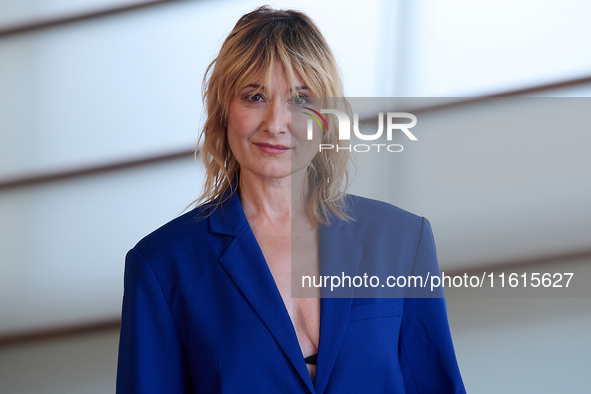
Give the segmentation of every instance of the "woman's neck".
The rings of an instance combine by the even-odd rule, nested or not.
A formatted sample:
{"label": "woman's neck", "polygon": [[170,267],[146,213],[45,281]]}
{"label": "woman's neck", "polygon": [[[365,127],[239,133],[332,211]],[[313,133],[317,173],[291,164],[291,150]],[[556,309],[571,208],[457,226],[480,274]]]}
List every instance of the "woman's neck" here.
{"label": "woman's neck", "polygon": [[240,174],[239,191],[243,209],[247,218],[254,218],[273,221],[273,222],[291,220],[292,216],[299,217],[306,214],[306,208],[304,202],[304,179],[296,173],[284,178],[276,179],[261,178],[248,172],[244,172]]}

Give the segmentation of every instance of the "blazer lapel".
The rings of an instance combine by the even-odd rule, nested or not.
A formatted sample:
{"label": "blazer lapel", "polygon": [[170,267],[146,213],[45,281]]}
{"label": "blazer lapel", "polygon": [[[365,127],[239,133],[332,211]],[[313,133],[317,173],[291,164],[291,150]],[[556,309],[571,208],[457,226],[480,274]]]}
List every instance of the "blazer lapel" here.
{"label": "blazer lapel", "polygon": [[[319,349],[315,385],[317,393],[323,393],[326,388],[345,334],[352,302],[353,289],[346,289],[337,295],[339,298],[330,297],[329,291],[323,289],[325,293],[321,301],[321,315]],[[354,232],[355,222],[346,223],[339,219],[332,218],[331,225],[320,228],[320,255],[321,273],[328,275],[339,275],[343,272],[347,275],[352,276],[357,275],[363,249]]]}
{"label": "blazer lapel", "polygon": [[300,349],[296,334],[282,299],[256,239],[245,217],[237,192],[235,192],[224,204],[214,211],[210,217],[210,227],[213,232],[234,236],[234,238],[220,259],[221,264],[275,339],[311,392],[315,392]]}

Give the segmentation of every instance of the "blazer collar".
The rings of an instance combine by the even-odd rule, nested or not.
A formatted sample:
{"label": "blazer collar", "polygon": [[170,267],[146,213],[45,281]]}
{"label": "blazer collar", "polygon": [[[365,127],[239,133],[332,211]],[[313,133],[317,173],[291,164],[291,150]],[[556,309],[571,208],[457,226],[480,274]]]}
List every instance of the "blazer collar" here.
{"label": "blazer collar", "polygon": [[214,210],[209,217],[210,230],[212,233],[235,236],[241,231],[244,226],[248,224],[247,220],[244,214],[237,189],[232,185],[219,199],[220,202],[215,205],[212,204],[209,209]]}
{"label": "blazer collar", "polygon": [[311,393],[315,391],[302,355],[294,328],[277,287],[256,239],[245,217],[238,193],[234,192],[220,205],[214,211],[209,218],[210,230],[215,233],[233,236],[234,238],[220,258],[220,263],[248,302],[265,325],[306,385]]}
{"label": "blazer collar", "polygon": [[[322,298],[321,303],[321,316],[318,358],[315,384],[313,385],[304,361],[294,328],[277,287],[260,248],[244,214],[237,190],[228,196],[209,216],[210,230],[215,233],[233,236],[234,238],[220,259],[220,263],[268,329],[312,393],[322,393],[326,388],[346,330],[352,298]],[[321,266],[325,264],[332,265],[336,262],[347,262],[347,272],[356,272],[361,258],[362,246],[355,236],[355,222],[347,222],[331,216],[329,225],[320,227],[320,258]],[[355,220],[354,210],[348,213]]]}

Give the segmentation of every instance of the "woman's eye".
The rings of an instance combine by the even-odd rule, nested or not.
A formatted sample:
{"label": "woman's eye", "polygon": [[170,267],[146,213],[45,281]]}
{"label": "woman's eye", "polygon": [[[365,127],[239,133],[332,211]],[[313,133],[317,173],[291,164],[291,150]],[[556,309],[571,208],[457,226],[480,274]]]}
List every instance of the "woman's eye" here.
{"label": "woman's eye", "polygon": [[308,101],[306,97],[304,96],[297,96],[299,97],[295,97],[292,99],[292,103],[296,105],[303,105],[307,103]]}
{"label": "woman's eye", "polygon": [[258,102],[263,101],[264,98],[263,97],[261,94],[253,94],[255,95],[251,95],[247,96],[247,100],[253,102]]}

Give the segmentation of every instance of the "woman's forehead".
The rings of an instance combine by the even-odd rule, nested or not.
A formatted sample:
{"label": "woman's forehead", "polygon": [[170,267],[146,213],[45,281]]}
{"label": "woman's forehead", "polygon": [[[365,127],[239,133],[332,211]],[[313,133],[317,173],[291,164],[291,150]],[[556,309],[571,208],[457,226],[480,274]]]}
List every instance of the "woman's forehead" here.
{"label": "woman's forehead", "polygon": [[282,66],[275,66],[272,71],[267,70],[264,72],[260,72],[250,78],[245,79],[242,84],[242,89],[247,89],[245,88],[267,91],[292,92],[294,88],[297,91],[309,90],[309,88],[305,82],[295,70],[293,72],[293,79],[290,81]]}

